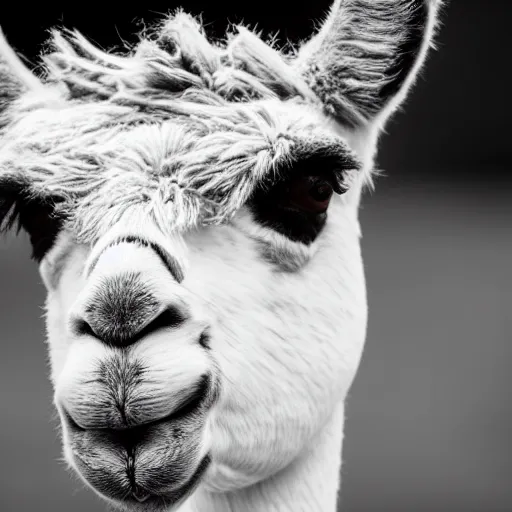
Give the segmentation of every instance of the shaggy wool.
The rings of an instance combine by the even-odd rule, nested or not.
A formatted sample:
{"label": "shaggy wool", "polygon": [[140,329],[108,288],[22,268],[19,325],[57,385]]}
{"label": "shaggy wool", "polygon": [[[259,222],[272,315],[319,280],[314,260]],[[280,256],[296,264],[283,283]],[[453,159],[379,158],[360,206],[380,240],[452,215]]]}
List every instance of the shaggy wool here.
{"label": "shaggy wool", "polygon": [[[344,141],[318,122],[319,101],[283,55],[243,27],[223,45],[212,45],[206,39],[200,24],[180,11],[154,31],[144,36],[138,46],[124,56],[106,52],[94,46],[77,32],[53,32],[49,53],[45,57],[44,88],[30,92],[10,104],[3,114],[0,135],[0,188],[19,191],[26,200],[37,200],[52,204],[55,215],[64,220],[80,241],[89,243],[101,236],[123,217],[138,219],[149,216],[164,233],[187,230],[200,225],[226,222],[247,202],[257,186],[266,186],[286,176],[296,161],[312,158],[318,163],[324,161],[337,177],[341,188],[346,188],[349,178],[362,166]],[[6,223],[14,222],[17,210],[12,208]]]}

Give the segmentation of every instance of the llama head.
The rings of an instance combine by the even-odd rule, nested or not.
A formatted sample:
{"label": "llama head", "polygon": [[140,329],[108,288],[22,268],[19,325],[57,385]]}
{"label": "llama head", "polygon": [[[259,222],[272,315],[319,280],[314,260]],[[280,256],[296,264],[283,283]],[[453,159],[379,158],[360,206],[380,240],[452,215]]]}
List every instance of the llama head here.
{"label": "llama head", "polygon": [[52,377],[67,461],[96,492],[116,505],[130,509],[176,508],[201,485],[212,491],[236,490],[267,478],[286,467],[304,451],[344,399],[360,360],[366,325],[365,287],[359,246],[358,203],[363,185],[370,180],[377,135],[388,117],[402,102],[424,59],[431,39],[437,6],[433,0],[337,0],[320,31],[293,55],[283,55],[243,28],[223,46],[211,46],[193,18],[178,12],[126,56],[104,53],[77,33],[53,33],[53,51],[44,57],[45,76],[35,79],[3,41],[0,71],[0,220],[28,231],[47,292],[46,316]]}

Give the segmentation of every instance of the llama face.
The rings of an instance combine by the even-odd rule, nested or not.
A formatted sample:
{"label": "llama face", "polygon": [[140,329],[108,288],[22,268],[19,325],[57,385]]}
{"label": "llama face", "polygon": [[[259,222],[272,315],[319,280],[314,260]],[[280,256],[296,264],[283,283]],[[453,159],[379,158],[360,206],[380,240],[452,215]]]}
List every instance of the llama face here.
{"label": "llama face", "polygon": [[[66,459],[90,485],[109,499],[127,502],[180,502],[200,481],[211,490],[232,490],[259,481],[288,465],[328,419],[335,404],[343,399],[355,373],[363,346],[366,318],[364,281],[359,248],[356,208],[361,178],[357,156],[340,137],[340,160],[309,156],[257,186],[245,204],[226,223],[164,234],[152,218],[123,218],[91,245],[78,245],[73,234],[64,230],[41,264],[41,272],[48,289],[47,322],[56,405],[61,415]],[[341,188],[326,201],[309,193],[313,177],[321,176],[321,186],[332,171],[357,173]],[[139,133],[130,139],[136,146],[143,137]],[[126,153],[136,149],[123,144]],[[302,183],[309,186],[303,194]]]}
{"label": "llama face", "polygon": [[169,19],[154,41],[143,41],[128,58],[105,54],[79,36],[54,35],[55,52],[45,58],[48,75],[44,85],[32,77],[6,46],[3,52],[7,67],[0,70],[7,100],[0,117],[0,219],[17,222],[29,233],[47,291],[46,316],[55,404],[61,418],[65,459],[98,494],[119,507],[141,510],[176,509],[200,486],[209,491],[235,491],[275,475],[302,454],[345,398],[361,357],[366,327],[366,304],[357,212],[362,186],[369,180],[378,132],[386,118],[403,98],[426,52],[435,12],[434,2],[390,1],[375,4],[361,0],[338,1],[322,31],[288,61],[245,29],[223,49],[210,46],[194,21],[183,13]]}
{"label": "llama face", "polygon": [[[328,220],[311,250],[309,261],[299,270],[284,270],[275,262],[262,257],[261,240],[275,239],[293,255],[295,245],[257,223],[245,208],[229,224],[204,228],[167,240],[152,226],[116,228],[91,249],[79,246],[64,232],[41,266],[48,287],[47,324],[56,404],[62,419],[66,459],[98,491],[111,499],[136,503],[150,491],[171,503],[184,497],[201,478],[204,486],[216,490],[232,490],[256,482],[278,471],[294,459],[327,420],[335,404],[344,397],[357,367],[363,344],[366,321],[364,281],[358,243],[358,227],[351,207],[338,198],[329,207]],[[145,333],[135,342],[106,343],[97,337],[115,336],[103,322],[110,316],[106,311],[115,300],[124,301],[132,321],[141,316],[140,332]],[[184,278],[180,283],[149,244],[139,244],[138,239],[159,246],[181,264]],[[133,496],[127,465],[128,450],[133,450],[133,474],[138,486]],[[140,438],[131,435],[127,426],[139,426]],[[152,300],[155,308],[148,315],[144,309]],[[82,326],[85,318],[97,335]],[[144,312],[134,303],[143,302]],[[263,231],[260,241],[253,235]],[[121,315],[119,307],[111,314]]]}

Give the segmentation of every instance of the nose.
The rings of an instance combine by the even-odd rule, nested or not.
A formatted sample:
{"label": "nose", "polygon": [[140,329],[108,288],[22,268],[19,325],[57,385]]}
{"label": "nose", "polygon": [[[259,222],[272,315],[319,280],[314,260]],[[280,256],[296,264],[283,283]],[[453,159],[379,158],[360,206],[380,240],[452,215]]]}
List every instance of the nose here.
{"label": "nose", "polygon": [[157,298],[152,292],[149,286],[145,284],[140,273],[134,272],[126,272],[118,275],[104,277],[87,296],[82,308],[82,312],[72,318],[72,328],[75,334],[92,336],[111,346],[122,348],[132,344],[153,332],[161,329],[180,326],[186,319],[186,313],[182,305],[165,303]]}

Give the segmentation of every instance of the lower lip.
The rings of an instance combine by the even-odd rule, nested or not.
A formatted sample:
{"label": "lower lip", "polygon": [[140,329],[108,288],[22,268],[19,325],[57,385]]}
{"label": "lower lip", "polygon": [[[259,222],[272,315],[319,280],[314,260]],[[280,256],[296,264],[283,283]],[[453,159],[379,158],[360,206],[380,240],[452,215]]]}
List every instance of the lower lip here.
{"label": "lower lip", "polygon": [[149,495],[141,499],[131,496],[121,501],[135,506],[139,505],[144,506],[148,505],[163,506],[167,507],[175,505],[180,501],[189,496],[198,484],[201,478],[208,468],[211,462],[211,458],[208,453],[201,461],[197,469],[190,479],[181,487],[166,495]]}

